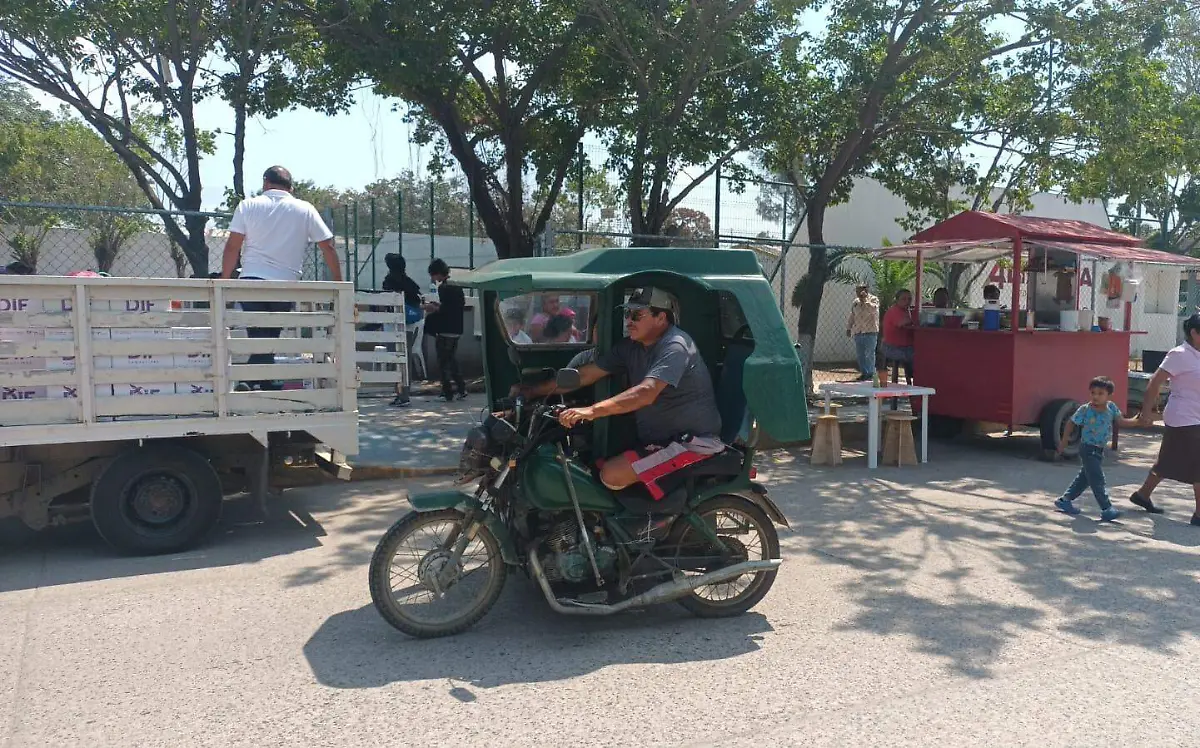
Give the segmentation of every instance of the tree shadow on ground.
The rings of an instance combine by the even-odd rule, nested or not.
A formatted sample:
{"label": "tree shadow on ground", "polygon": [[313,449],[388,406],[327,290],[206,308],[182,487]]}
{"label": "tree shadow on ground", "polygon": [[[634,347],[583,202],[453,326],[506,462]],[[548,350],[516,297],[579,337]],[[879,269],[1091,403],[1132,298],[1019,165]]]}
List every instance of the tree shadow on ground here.
{"label": "tree shadow on ground", "polygon": [[[887,636],[901,633],[916,639],[918,649],[941,656],[951,670],[974,678],[992,675],[1004,642],[1026,631],[1037,631],[1086,646],[1114,643],[1170,654],[1183,639],[1200,634],[1200,609],[1194,604],[1200,560],[1200,532],[1189,526],[1181,507],[1190,507],[1190,486],[1162,492],[1176,518],[1152,516],[1133,510],[1117,523],[1100,524],[1090,495],[1079,501],[1086,515],[1074,518],[1054,512],[1051,502],[1066,486],[1077,466],[1015,459],[1003,448],[998,454],[987,445],[934,446],[934,461],[919,468],[868,470],[855,464],[834,468],[811,468],[802,452],[778,453],[768,458],[771,493],[794,524],[787,536],[784,575],[807,563],[826,563],[861,571],[842,590],[859,610],[845,627]],[[1114,501],[1131,509],[1123,497],[1143,478],[1150,463],[1139,457],[1106,466]]]}
{"label": "tree shadow on ground", "polygon": [[[754,612],[728,619],[700,620],[672,604],[607,618],[566,617],[550,610],[531,582],[514,574],[495,608],[470,630],[453,637],[428,640],[413,639],[389,627],[371,605],[339,613],[326,620],[304,646],[304,653],[319,683],[336,688],[375,688],[395,682],[446,680],[485,689],[511,684],[566,680],[614,665],[665,664],[723,660],[759,650],[761,638],[773,630],[763,615]],[[465,697],[460,687],[455,689],[455,698]]]}

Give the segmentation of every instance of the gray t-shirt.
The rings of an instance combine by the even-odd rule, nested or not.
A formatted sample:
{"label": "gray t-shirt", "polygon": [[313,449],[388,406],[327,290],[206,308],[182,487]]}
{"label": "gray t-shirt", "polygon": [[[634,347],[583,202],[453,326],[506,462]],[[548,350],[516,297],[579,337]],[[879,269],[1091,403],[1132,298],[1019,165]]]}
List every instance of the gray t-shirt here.
{"label": "gray t-shirt", "polygon": [[647,348],[627,337],[595,361],[600,368],[609,373],[625,371],[632,386],[649,377],[667,384],[654,403],[635,412],[639,440],[646,444],[663,444],[683,434],[698,436],[717,436],[721,429],[721,420],[709,371],[690,336],[676,327],[671,327],[654,346]]}

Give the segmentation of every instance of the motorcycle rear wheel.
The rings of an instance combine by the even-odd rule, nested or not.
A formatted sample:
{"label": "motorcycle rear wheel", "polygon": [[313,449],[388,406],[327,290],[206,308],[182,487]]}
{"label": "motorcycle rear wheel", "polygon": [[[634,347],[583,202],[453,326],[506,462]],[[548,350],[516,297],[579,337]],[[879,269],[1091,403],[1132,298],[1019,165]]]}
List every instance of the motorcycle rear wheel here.
{"label": "motorcycle rear wheel", "polygon": [[[434,638],[460,633],[473,625],[486,614],[499,598],[506,580],[507,568],[502,558],[499,543],[485,525],[479,525],[463,553],[450,584],[440,591],[441,574],[452,562],[453,541],[463,530],[463,513],[452,509],[423,513],[411,512],[395,523],[378,543],[369,567],[369,582],[372,599],[378,611],[389,624],[408,635],[419,638]],[[463,604],[443,613],[436,609],[453,595],[458,598],[467,593]],[[477,574],[484,576],[468,589],[462,584]],[[417,602],[411,598],[430,597],[428,602]],[[466,565],[475,561],[480,563],[467,571]],[[397,592],[406,594],[403,600],[397,600]],[[397,581],[404,586],[398,591],[394,585]]]}
{"label": "motorcycle rear wheel", "polygon": [[[696,512],[738,556],[732,563],[750,560],[779,559],[780,555],[779,538],[773,523],[756,504],[740,496],[727,495],[711,498],[698,506]],[[773,585],[777,572],[773,570],[744,575],[728,582],[698,588],[677,602],[697,617],[712,618],[736,616],[748,611],[763,599]],[[703,539],[698,531],[681,518],[676,524],[667,543],[677,549],[676,556],[687,556],[694,552],[698,555],[707,555],[716,552],[711,542]],[[749,532],[737,532],[744,528]]]}

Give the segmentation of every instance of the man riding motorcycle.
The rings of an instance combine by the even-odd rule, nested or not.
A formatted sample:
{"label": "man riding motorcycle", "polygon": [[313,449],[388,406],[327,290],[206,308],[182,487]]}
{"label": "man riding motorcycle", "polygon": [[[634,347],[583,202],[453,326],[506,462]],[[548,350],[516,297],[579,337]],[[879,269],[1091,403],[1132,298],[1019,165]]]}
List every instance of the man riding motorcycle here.
{"label": "man riding motorcycle", "polygon": [[579,370],[580,389],[615,373],[625,372],[634,384],[621,393],[592,405],[564,410],[558,420],[568,428],[585,421],[634,412],[640,446],[603,462],[600,479],[610,490],[620,490],[642,481],[654,499],[663,497],[656,481],[726,449],[718,436],[722,426],[710,374],[691,337],[676,326],[679,305],[674,297],[663,289],[648,287],[637,290],[624,306],[628,337]]}

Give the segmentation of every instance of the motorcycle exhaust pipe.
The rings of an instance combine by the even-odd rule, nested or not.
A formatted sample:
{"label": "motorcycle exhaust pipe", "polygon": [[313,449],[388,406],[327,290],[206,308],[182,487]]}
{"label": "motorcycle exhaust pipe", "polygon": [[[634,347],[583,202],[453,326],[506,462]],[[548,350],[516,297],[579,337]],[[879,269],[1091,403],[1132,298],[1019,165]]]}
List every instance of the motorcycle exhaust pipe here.
{"label": "motorcycle exhaust pipe", "polygon": [[528,555],[530,567],[537,582],[552,609],[566,615],[607,616],[633,609],[671,601],[684,597],[699,587],[730,581],[744,574],[777,570],[783,561],[777,559],[747,561],[697,576],[685,577],[658,585],[639,595],[615,604],[595,604],[571,601],[567,603],[560,602],[554,595],[535,551],[531,549]]}

